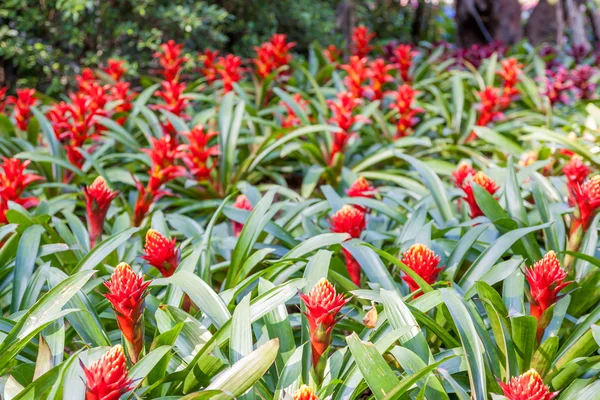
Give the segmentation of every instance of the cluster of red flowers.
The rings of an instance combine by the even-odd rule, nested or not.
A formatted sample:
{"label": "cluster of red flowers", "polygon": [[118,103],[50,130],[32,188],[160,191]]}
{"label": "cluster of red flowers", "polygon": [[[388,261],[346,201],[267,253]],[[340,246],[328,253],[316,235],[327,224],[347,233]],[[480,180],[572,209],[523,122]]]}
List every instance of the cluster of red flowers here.
{"label": "cluster of red flowers", "polygon": [[222,82],[224,91],[226,93],[233,90],[233,84],[241,80],[244,69],[242,66],[242,60],[239,56],[235,56],[231,54],[224,56],[219,56],[219,52],[206,49],[201,55],[202,66],[199,70],[205,76],[208,85],[220,80]]}
{"label": "cluster of red flowers", "polygon": [[34,89],[25,88],[25,89],[16,89],[16,96],[9,96],[7,99],[7,104],[13,104],[15,120],[18,128],[22,130],[26,130],[32,116],[31,107],[37,105],[38,101],[35,97],[36,90]]}
{"label": "cluster of red flowers", "polygon": [[162,68],[160,71],[166,81],[173,82],[178,81],[181,73],[183,69],[183,65],[188,61],[187,57],[182,56],[182,52],[183,44],[176,44],[173,40],[169,40],[168,42],[161,45],[161,51],[155,53],[154,56],[159,62]]}
{"label": "cluster of red flowers", "polygon": [[[407,251],[403,253],[401,261],[423,279],[427,284],[432,284],[436,282],[439,274],[443,269],[443,266],[438,268],[441,258],[425,245],[421,244],[413,244]],[[402,278],[408,285],[410,292],[414,292],[420,289],[418,285],[413,278],[407,275],[403,275]],[[413,297],[416,298],[422,295],[421,293]]]}
{"label": "cluster of red flowers", "polygon": [[541,377],[535,369],[531,369],[520,376],[512,378],[509,383],[499,382],[505,397],[509,400],[553,400],[558,394],[558,392],[550,392],[549,388],[544,383]]}
{"label": "cluster of red flowers", "polygon": [[[477,93],[480,99],[479,113],[479,117],[476,123],[477,126],[487,126],[491,123],[503,117],[504,115],[503,111],[507,108],[518,94],[517,85],[522,66],[515,58],[508,58],[501,61],[501,65],[502,69],[497,73],[501,77],[503,81],[501,90],[494,87],[488,86],[482,91]],[[468,142],[475,140],[477,136],[473,130],[466,141]]]}
{"label": "cluster of red flowers", "polygon": [[371,100],[381,100],[383,97],[385,84],[393,81],[394,79],[390,74],[394,67],[391,65],[387,64],[385,60],[381,58],[377,58],[369,63],[369,67],[367,71],[367,75],[370,80],[370,85],[365,90],[365,96]]}
{"label": "cluster of red flowers", "polygon": [[571,75],[567,69],[560,65],[556,70],[547,69],[544,81],[546,85],[546,89],[544,93],[548,98],[552,105],[559,103],[567,104],[570,100],[570,92],[573,86],[573,83],[571,79]]}
{"label": "cluster of red flowers", "polygon": [[502,56],[508,49],[502,42],[496,41],[490,43],[481,45],[477,43],[466,48],[458,48],[453,55],[461,65],[467,62],[471,64],[476,68],[480,67],[484,60],[489,59],[495,52]]}
{"label": "cluster of red flowers", "polygon": [[121,345],[117,345],[112,348],[99,359],[87,367],[80,361],[86,377],[86,400],[117,400],[131,389],[134,383],[132,379],[128,377],[129,372],[127,367],[127,363],[123,349]]}
{"label": "cluster of red flowers", "polygon": [[395,64],[399,72],[400,76],[404,82],[411,82],[410,70],[414,56],[418,55],[418,52],[413,49],[411,45],[407,44],[399,44],[392,52],[392,60]]}
{"label": "cluster of red flowers", "polygon": [[414,108],[413,105],[414,100],[418,92],[413,89],[410,85],[405,84],[397,88],[397,92],[389,92],[393,97],[395,101],[390,104],[390,108],[397,110],[398,114],[395,121],[396,127],[396,132],[395,137],[397,138],[404,137],[410,134],[412,129],[419,121],[417,114],[423,113],[425,110],[421,108]]}
{"label": "cluster of red flowers", "polygon": [[97,240],[102,235],[105,220],[108,210],[112,201],[118,196],[118,192],[110,189],[103,177],[99,176],[93,181],[92,185],[88,186],[83,190],[86,200],[86,209],[88,225],[88,230],[91,248],[93,248]]}
{"label": "cluster of red flowers", "polygon": [[345,86],[355,98],[361,98],[363,94],[363,88],[362,86],[368,78],[367,57],[351,56],[348,64],[340,66],[342,70],[346,71],[347,75],[344,79]]}
{"label": "cluster of red flowers", "polygon": [[571,78],[576,97],[580,99],[592,99],[595,97],[596,87],[595,81],[592,79],[598,71],[597,69],[589,65],[579,65],[571,71]]}
{"label": "cluster of red flowers", "polygon": [[371,40],[375,37],[374,33],[369,32],[368,28],[363,25],[354,28],[352,34],[352,55],[358,56],[360,58],[367,57],[371,50],[372,50],[372,46],[370,44]]}
{"label": "cluster of red flowers", "polygon": [[[531,267],[525,269],[525,275],[529,284],[531,297],[530,310],[530,314],[539,320],[547,309],[555,303],[558,298],[558,294],[564,287],[568,286],[571,282],[563,282],[568,274],[560,267],[560,262],[553,251],[550,251],[540,260]],[[544,331],[538,330],[538,335]]]}
{"label": "cluster of red flowers", "polygon": [[354,97],[359,98],[365,97],[371,100],[379,100],[383,98],[383,90],[386,83],[394,81],[390,74],[394,67],[386,63],[384,59],[379,58],[369,62],[366,57],[361,58],[357,56],[351,56],[348,64],[343,65],[339,67],[347,73],[344,82],[349,91]]}
{"label": "cluster of red flowers", "polygon": [[334,44],[330,45],[325,49],[323,51],[324,56],[326,57],[329,62],[334,63],[338,62],[341,59],[342,55],[342,50],[337,48]]}
{"label": "cluster of red flowers", "polygon": [[[284,107],[286,111],[286,115],[282,118],[281,123],[281,127],[286,128],[295,127],[301,125],[301,121],[294,110],[287,102],[282,101],[278,104]],[[308,101],[303,98],[301,94],[297,93],[298,94],[294,94],[293,99],[303,111],[307,110],[309,105]]]}
{"label": "cluster of red flowers", "polygon": [[196,125],[189,133],[183,133],[188,143],[179,146],[182,160],[185,165],[198,182],[210,181],[210,175],[216,164],[215,158],[219,153],[219,149],[217,144],[210,145],[211,139],[219,135],[217,132],[211,131],[207,132],[203,125]]}
{"label": "cluster of red flowers", "polygon": [[[287,34],[274,34],[269,41],[263,43],[259,46],[255,48],[256,56],[252,61],[256,68],[257,75],[262,79],[264,79],[274,72],[283,67],[288,65],[293,58],[289,51],[297,44],[294,42],[287,42]],[[278,78],[286,75],[284,71],[279,71]]]}
{"label": "cluster of red flowers", "polygon": [[477,184],[493,196],[498,189],[497,183],[481,171],[478,172],[468,164],[464,163],[461,163],[453,174],[455,186],[463,190],[465,197],[462,197],[470,207],[471,214],[471,218],[475,218],[484,215],[476,201],[473,189],[473,184]]}
{"label": "cluster of red flowers", "polygon": [[328,122],[339,127],[339,131],[333,133],[333,145],[329,157],[330,163],[334,163],[334,158],[337,153],[342,152],[351,136],[351,129],[354,124],[358,122],[366,123],[370,122],[366,117],[359,115],[355,115],[355,110],[358,105],[361,104],[361,100],[353,96],[352,92],[341,92],[336,95],[336,100],[327,100],[327,103],[332,113],[332,117]]}
{"label": "cluster of red flowers", "polygon": [[34,174],[26,173],[25,170],[31,161],[23,161],[13,158],[6,158],[2,157],[0,176],[0,224],[7,223],[6,214],[8,207],[8,202],[11,201],[16,203],[27,209],[37,205],[40,201],[35,197],[23,197],[24,192],[30,184],[43,178]]}

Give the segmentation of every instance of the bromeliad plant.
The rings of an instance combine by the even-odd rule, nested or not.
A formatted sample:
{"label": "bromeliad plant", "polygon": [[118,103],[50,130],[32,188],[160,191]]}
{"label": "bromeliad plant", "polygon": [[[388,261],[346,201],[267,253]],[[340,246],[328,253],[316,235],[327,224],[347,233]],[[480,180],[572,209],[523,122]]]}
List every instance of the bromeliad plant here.
{"label": "bromeliad plant", "polygon": [[353,31],[352,54],[345,59],[335,47],[314,46],[305,61],[283,34],[259,46],[252,60],[208,50],[194,58],[175,42],[165,43],[155,55],[154,75],[134,80],[119,60],[112,60],[100,70],[83,69],[71,92],[57,102],[25,88],[14,93],[0,90],[0,376],[0,397],[13,399],[228,398],[320,399],[553,399],[593,398],[600,388],[597,371],[600,306],[598,247],[600,160],[596,151],[600,124],[593,64],[574,66],[569,55],[531,54],[529,46],[502,49],[493,44],[458,52],[444,46],[420,48],[404,44],[380,45],[364,26]]}

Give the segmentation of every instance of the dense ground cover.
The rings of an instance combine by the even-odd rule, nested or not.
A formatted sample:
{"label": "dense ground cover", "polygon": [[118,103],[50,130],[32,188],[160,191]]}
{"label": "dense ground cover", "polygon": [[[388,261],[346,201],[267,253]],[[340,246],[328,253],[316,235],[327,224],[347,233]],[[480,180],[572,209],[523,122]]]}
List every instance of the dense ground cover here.
{"label": "dense ground cover", "polygon": [[457,51],[442,44],[418,49],[400,43],[372,49],[370,32],[360,26],[354,33],[353,56],[344,61],[336,48],[313,47],[307,61],[292,56],[293,44],[280,34],[257,48],[254,60],[207,51],[200,55],[201,70],[190,70],[179,45],[169,41],[155,56],[155,76],[138,78],[144,87],[134,87],[118,60],[77,76],[77,90],[56,101],[24,88],[0,99],[0,150],[3,156],[0,177],[0,377],[2,399],[228,398],[439,399],[593,399],[598,390],[600,295],[597,250],[600,197],[599,159],[596,144],[600,124],[594,55],[563,54],[521,46],[511,49],[493,45]]}

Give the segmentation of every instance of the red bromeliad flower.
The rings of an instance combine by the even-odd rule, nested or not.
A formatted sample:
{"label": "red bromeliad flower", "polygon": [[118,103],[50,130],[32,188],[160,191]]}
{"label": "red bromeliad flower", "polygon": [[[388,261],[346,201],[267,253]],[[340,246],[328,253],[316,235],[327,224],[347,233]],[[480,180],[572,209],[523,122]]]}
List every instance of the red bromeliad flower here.
{"label": "red bromeliad flower", "polygon": [[549,251],[545,256],[531,267],[525,269],[525,274],[530,286],[530,291],[532,300],[530,306],[530,313],[539,320],[545,311],[547,309],[556,302],[558,298],[558,294],[564,287],[568,286],[571,282],[564,282],[567,274],[561,267],[560,262],[553,251]]}
{"label": "red bromeliad flower", "polygon": [[589,65],[579,65],[571,71],[571,77],[573,84],[573,86],[579,99],[590,99],[594,98],[596,89],[596,85],[593,80],[594,75],[596,74],[597,70]]}
{"label": "red bromeliad flower", "polygon": [[361,58],[357,56],[351,56],[349,64],[343,65],[340,68],[347,72],[347,76],[344,78],[344,82],[349,91],[354,97],[358,98],[362,97],[363,91],[362,85],[365,83],[368,78],[367,58]]}
{"label": "red bromeliad flower", "polygon": [[[443,267],[437,267],[441,260],[442,259],[426,246],[421,244],[413,244],[407,251],[403,253],[403,257],[401,261],[417,274],[430,285],[436,282],[440,271],[443,270]],[[408,274],[401,277],[407,284],[411,293],[419,290],[418,284]],[[420,297],[422,293],[413,297]]]}
{"label": "red bromeliad flower", "polygon": [[179,264],[179,252],[176,248],[176,238],[169,239],[157,231],[149,228],[146,235],[145,254],[142,258],[161,272],[164,277],[172,276]]}
{"label": "red bromeliad flower", "polygon": [[476,184],[481,186],[489,193],[493,195],[498,189],[496,182],[490,178],[483,172],[479,171],[473,176],[472,180],[467,180],[463,181],[462,188],[465,194],[464,200],[469,204],[471,212],[471,218],[475,218],[483,215],[483,213],[475,200],[475,196],[473,190],[472,184]]}
{"label": "red bromeliad flower", "polygon": [[501,61],[502,70],[496,73],[503,79],[503,91],[501,97],[501,104],[502,108],[507,108],[519,92],[516,86],[519,80],[519,77],[522,72],[521,68],[524,67],[516,59],[511,57],[512,58],[507,58]]}
{"label": "red bromeliad flower", "polygon": [[[300,126],[302,122],[292,107],[285,101],[282,101],[278,104],[285,108],[288,114],[282,119],[281,126],[285,128]],[[297,93],[293,95],[294,101],[298,104],[303,111],[307,110],[310,104],[303,98],[301,94]]]}
{"label": "red bromeliad flower", "polygon": [[217,66],[216,65],[219,52],[218,50],[212,51],[207,49],[201,54],[202,66],[199,71],[204,75],[208,84],[212,84],[216,80],[218,76]]}
{"label": "red bromeliad flower", "polygon": [[350,299],[344,299],[343,294],[337,294],[335,288],[326,278],[322,278],[311,290],[308,294],[301,294],[300,297],[303,301],[307,310],[305,314],[309,324],[312,353],[313,366],[316,367],[322,355],[330,345],[334,326],[340,320],[336,318],[341,309]]}
{"label": "red bromeliad flower", "polygon": [[[481,102],[479,108],[480,113],[476,125],[479,126],[486,126],[504,116],[503,111],[503,101],[499,89],[492,87],[486,87],[484,91],[477,92]],[[477,139],[477,134],[473,131],[467,139],[467,143]]]}
{"label": "red bromeliad flower", "polygon": [[110,100],[116,103],[111,111],[119,117],[115,121],[121,125],[125,124],[126,118],[127,118],[125,114],[129,112],[133,109],[133,101],[135,97],[135,93],[129,91],[130,87],[130,83],[126,82],[118,82],[113,86],[111,87]]}
{"label": "red bromeliad flower", "polygon": [[159,62],[163,69],[161,72],[166,81],[173,82],[177,81],[184,64],[189,60],[185,57],[181,56],[183,44],[176,44],[173,40],[169,40],[166,44],[161,44],[161,51],[155,53],[154,56]]}
{"label": "red bromeliad flower", "polygon": [[239,82],[242,78],[242,74],[244,70],[241,65],[242,65],[242,61],[240,57],[229,54],[224,57],[220,57],[216,65],[217,69],[217,73],[222,81],[225,94],[233,90],[233,84]]}
{"label": "red bromeliad flower", "polygon": [[143,321],[144,301],[146,294],[146,290],[152,281],[145,281],[142,273],[136,274],[128,264],[124,263],[120,263],[115,269],[109,281],[103,283],[109,291],[105,296],[112,306],[116,314],[117,323],[126,341],[128,348],[132,350],[129,354],[133,363],[136,363],[144,345],[144,325]]}
{"label": "red bromeliad flower", "polygon": [[337,125],[341,130],[337,132],[334,132],[333,145],[329,157],[331,162],[333,163],[334,155],[344,150],[346,144],[351,136],[350,131],[353,125],[358,122],[366,123],[370,122],[366,117],[358,115],[353,115],[356,108],[361,102],[361,100],[356,98],[349,92],[339,92],[337,96],[336,100],[327,100],[327,103],[332,113],[332,118],[328,121],[332,124]]}
{"label": "red bromeliad flower", "polygon": [[569,102],[569,92],[573,86],[569,71],[562,66],[559,66],[556,71],[548,69],[545,74],[544,81],[546,85],[546,89],[544,93],[549,99],[551,104],[561,103],[565,104]]}
{"label": "red bromeliad flower", "polygon": [[110,59],[107,61],[108,65],[104,70],[111,78],[118,82],[122,79],[121,78],[126,71],[126,70],[123,65],[124,61],[120,60]]}
{"label": "red bromeliad flower", "polygon": [[393,66],[386,63],[385,59],[379,58],[369,63],[367,75],[370,80],[370,84],[367,88],[363,90],[368,98],[371,100],[381,100],[383,97],[383,91],[385,84],[394,80],[390,73],[393,69]]}
{"label": "red bromeliad flower", "polygon": [[341,59],[342,54],[342,50],[338,49],[334,44],[328,46],[324,51],[323,49],[323,53],[328,60],[332,63],[336,63],[337,61]]}
{"label": "red bromeliad flower", "polygon": [[[253,210],[253,206],[245,195],[242,194],[237,197],[235,203],[234,201],[233,207],[239,209],[243,210],[252,211]],[[243,228],[244,224],[232,220],[232,226],[234,234],[237,238],[239,236]]]}
{"label": "red bromeliad flower", "polygon": [[376,188],[365,178],[361,176],[354,181],[350,187],[346,190],[346,194],[351,197],[356,197],[373,198],[374,193],[376,192]]}
{"label": "red bromeliad flower", "polygon": [[[184,93],[186,89],[186,85],[184,82],[170,81],[162,81],[161,84],[162,88],[156,91],[154,95],[163,99],[164,103],[152,106],[153,109],[165,110],[185,119],[189,117],[185,114],[185,110],[189,103],[189,98]],[[175,140],[176,129],[168,122],[162,126],[166,134],[172,136]]]}
{"label": "red bromeliad flower", "polygon": [[22,197],[23,193],[30,184],[43,178],[35,174],[25,173],[25,170],[31,161],[22,161],[18,159],[2,157],[0,166],[2,170],[0,173],[0,224],[8,222],[5,215],[8,208],[8,202],[12,201],[27,209],[39,204],[38,198],[34,197]]}
{"label": "red bromeliad flower", "polygon": [[317,396],[314,392],[312,388],[308,386],[303,384],[294,394],[292,398],[292,400],[319,400]]}
{"label": "red bromeliad flower", "polygon": [[[345,233],[349,234],[351,238],[360,238],[361,234],[366,226],[366,216],[365,211],[360,208],[349,205],[345,205],[333,215],[331,219],[331,224],[330,231],[336,233]],[[360,285],[361,273],[361,268],[359,263],[354,258],[349,251],[343,248],[343,253],[346,263],[348,273],[352,281],[358,286]]]}
{"label": "red bromeliad flower", "polygon": [[11,96],[8,98],[8,102],[14,104],[14,115],[18,128],[25,131],[32,116],[31,111],[31,107],[35,106],[39,101],[34,97],[37,90],[27,88],[25,89],[16,89],[16,96]]}
{"label": "red bromeliad flower", "polygon": [[[210,174],[216,163],[212,158],[218,156],[219,152],[218,143],[212,146],[208,146],[211,139],[218,136],[218,132],[206,132],[203,125],[197,125],[189,132],[184,134],[188,141],[188,144],[181,145],[179,148],[182,152],[181,157],[184,163],[189,170],[191,174],[195,176],[198,182],[206,181],[210,179]],[[212,165],[209,165],[209,160],[213,160]]]}
{"label": "red bromeliad flower", "polygon": [[7,103],[8,103],[6,97],[6,93],[8,89],[8,87],[3,87],[5,88],[0,88],[0,113],[3,113]]}
{"label": "red bromeliad flower", "polygon": [[465,162],[461,162],[457,168],[452,174],[454,178],[454,183],[457,188],[462,188],[465,180],[470,176],[474,176],[477,172],[471,165]]}
{"label": "red bromeliad flower", "polygon": [[97,83],[96,81],[96,77],[93,71],[89,68],[84,68],[81,73],[81,74],[76,76],[75,79],[77,81],[80,91],[87,92],[93,84]]}
{"label": "red bromeliad flower", "polygon": [[499,383],[504,393],[504,396],[509,400],[553,400],[558,394],[558,392],[550,392],[549,387],[545,385],[541,377],[535,369],[531,369],[518,377],[513,377],[508,384],[499,381]]}
{"label": "red bromeliad flower", "polygon": [[397,68],[399,72],[400,76],[404,82],[411,82],[410,69],[412,62],[414,56],[418,55],[417,51],[413,50],[412,46],[407,44],[400,44],[393,50],[392,61],[395,62]]}
{"label": "red bromeliad flower", "polygon": [[582,184],[591,171],[589,167],[584,163],[582,158],[577,155],[573,155],[567,164],[563,168],[563,173],[571,184],[577,183]]}
{"label": "red bromeliad flower", "polygon": [[107,185],[105,180],[102,176],[98,176],[91,185],[83,189],[86,200],[86,207],[90,245],[93,249],[97,239],[102,233],[107,212],[112,201],[118,196],[118,192],[110,189]]}
{"label": "red bromeliad flower", "polygon": [[395,101],[394,103],[390,104],[390,108],[397,110],[399,115],[396,120],[397,131],[395,137],[398,138],[407,136],[419,120],[416,115],[424,112],[425,110],[421,108],[413,108],[413,103],[418,92],[413,89],[410,85],[405,84],[400,86],[396,92],[389,92],[394,97]]}
{"label": "red bromeliad flower", "polygon": [[352,54],[361,58],[367,57],[372,49],[370,45],[370,41],[375,37],[374,33],[369,32],[368,28],[363,25],[354,28],[352,34]]}
{"label": "red bromeliad flower", "polygon": [[[296,44],[295,42],[287,42],[287,34],[274,34],[270,39],[270,40],[254,48],[257,54],[257,56],[252,60],[256,68],[256,72],[261,79],[264,79],[278,69],[289,64],[293,57],[289,52]],[[285,75],[281,73],[278,75]]]}
{"label": "red bromeliad flower", "polygon": [[581,226],[585,232],[590,224],[595,213],[600,207],[600,175],[595,175],[590,177],[581,184],[576,182],[569,182],[570,198],[570,202],[577,207],[574,219],[572,223],[571,230],[572,236]]}
{"label": "red bromeliad flower", "polygon": [[86,368],[80,360],[80,362],[86,377],[86,389],[85,400],[117,400],[132,388],[133,380],[127,377],[129,372],[127,368],[125,355],[121,344],[113,347],[98,360]]}

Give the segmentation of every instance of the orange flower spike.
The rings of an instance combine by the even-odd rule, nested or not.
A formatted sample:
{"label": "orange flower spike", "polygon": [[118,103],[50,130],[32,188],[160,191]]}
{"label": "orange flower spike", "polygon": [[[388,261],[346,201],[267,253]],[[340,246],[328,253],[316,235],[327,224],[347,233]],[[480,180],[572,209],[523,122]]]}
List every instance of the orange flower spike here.
{"label": "orange flower spike", "polygon": [[120,397],[131,389],[133,381],[128,376],[128,372],[125,355],[122,346],[118,345],[113,347],[98,360],[86,368],[80,360],[80,362],[86,377],[86,400],[118,400]]}
{"label": "orange flower spike", "polygon": [[[245,195],[241,194],[236,199],[233,205],[234,208],[250,211],[254,210],[252,204]],[[232,220],[232,226],[234,234],[237,238],[239,236],[243,228],[244,224]]]}
{"label": "orange flower spike", "polygon": [[[430,285],[436,282],[439,274],[443,269],[443,267],[437,267],[442,259],[424,244],[413,244],[407,251],[403,253],[403,257],[401,261],[417,274]],[[407,284],[412,293],[420,288],[411,276],[404,275],[402,278]],[[414,297],[418,297],[422,294],[420,294]]]}
{"label": "orange flower spike", "polygon": [[499,382],[505,396],[509,400],[553,400],[558,394],[558,392],[550,392],[549,387],[545,385],[540,375],[534,369],[530,369],[529,371],[517,377],[512,378],[508,385],[507,383]]}
{"label": "orange flower spike", "polygon": [[110,189],[107,185],[105,180],[102,176],[98,176],[91,185],[83,189],[86,200],[86,209],[91,249],[93,248],[97,239],[102,233],[107,212],[112,201],[118,196],[118,192]]}
{"label": "orange flower spike", "polygon": [[530,291],[532,300],[530,310],[531,315],[536,317],[539,320],[545,311],[547,309],[557,301],[559,292],[572,282],[563,282],[568,274],[562,268],[558,259],[553,251],[549,251],[545,256],[531,267],[525,269],[525,275],[530,287]]}
{"label": "orange flower spike", "polygon": [[367,58],[361,58],[357,56],[351,56],[348,64],[340,66],[342,70],[346,71],[347,75],[344,79],[344,83],[345,85],[353,96],[358,98],[362,97],[363,91],[362,85],[365,83],[369,75],[369,71],[367,67]]}
{"label": "orange flower spike", "polygon": [[462,189],[465,193],[466,197],[463,199],[469,204],[471,212],[471,218],[475,218],[484,215],[477,203],[475,199],[472,183],[479,185],[485,189],[489,193],[493,195],[498,189],[496,182],[481,171],[479,171],[473,176],[472,180],[467,180],[463,181]]}
{"label": "orange flower spike", "polygon": [[302,385],[294,394],[292,398],[292,400],[319,400],[317,396],[314,392],[312,388],[306,385]]}
{"label": "orange flower spike", "polygon": [[143,274],[136,274],[128,264],[124,263],[119,263],[115,268],[110,280],[103,283],[109,291],[105,296],[112,306],[115,312],[118,325],[128,346],[130,356],[133,363],[136,363],[144,345],[144,332],[143,313],[145,305],[144,301],[146,294],[146,290],[152,281],[144,281]]}
{"label": "orange flower spike", "polygon": [[169,239],[157,231],[149,228],[146,235],[145,252],[146,253],[142,258],[161,272],[164,277],[172,276],[179,264],[179,253],[177,248],[176,250],[176,238]]}
{"label": "orange flower spike", "polygon": [[313,366],[317,366],[321,356],[330,345],[334,326],[340,320],[336,318],[341,309],[350,299],[344,299],[343,294],[337,294],[335,288],[326,278],[322,278],[311,290],[308,294],[300,294],[300,297],[304,303],[307,310],[305,314],[309,324],[313,361]]}

